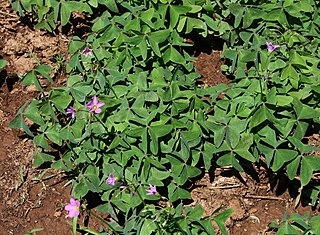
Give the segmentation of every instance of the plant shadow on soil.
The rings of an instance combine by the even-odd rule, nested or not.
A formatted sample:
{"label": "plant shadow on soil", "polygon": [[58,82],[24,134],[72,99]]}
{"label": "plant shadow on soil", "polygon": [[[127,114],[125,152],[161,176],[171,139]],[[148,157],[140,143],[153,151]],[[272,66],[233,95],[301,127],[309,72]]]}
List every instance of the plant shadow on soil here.
{"label": "plant shadow on soil", "polygon": [[[24,73],[32,69],[35,64],[30,55],[31,50],[42,63],[49,63],[52,55],[61,51],[66,58],[68,37],[64,35],[56,35],[44,33],[22,23],[16,17],[8,18],[0,17],[1,31],[0,41],[1,45],[0,56],[9,61],[8,67],[0,72],[0,183],[1,187],[0,196],[0,234],[23,234],[28,230],[41,227],[45,229],[38,235],[65,234],[71,234],[71,227],[65,216],[64,205],[69,201],[71,186],[65,186],[68,182],[59,172],[49,169],[41,179],[43,169],[33,168],[33,154],[34,146],[31,140],[20,131],[9,129],[8,125],[25,101],[30,100],[39,94],[33,89],[26,87],[19,83],[17,74]],[[227,224],[229,233],[233,235],[240,235],[275,234],[267,231],[267,226],[274,218],[280,219],[288,207],[291,212],[318,214],[317,208],[299,206],[296,210],[292,198],[297,195],[295,190],[289,193],[296,185],[294,181],[290,182],[282,175],[275,176],[263,166],[252,166],[253,175],[236,172],[230,168],[222,168],[215,166],[212,170],[203,173],[190,187],[192,198],[189,202],[191,206],[201,204],[205,210],[205,215],[210,215],[218,208],[224,206],[235,209]],[[222,83],[229,83],[230,79],[221,72],[220,66],[224,63],[221,59],[222,42],[211,36],[205,39],[192,35],[186,35],[187,40],[195,45],[188,52],[199,59],[193,63],[196,69],[202,76],[199,82],[210,86]],[[0,5],[1,11],[13,14],[8,1],[2,1]],[[319,135],[310,135],[310,143],[319,147]],[[98,226],[97,222],[88,220],[85,215],[81,220],[94,227]],[[100,203],[94,195],[91,200],[96,203],[89,205],[93,208]],[[78,33],[83,35],[86,31]],[[70,32],[75,29],[70,27]],[[88,22],[84,20],[81,24]]]}

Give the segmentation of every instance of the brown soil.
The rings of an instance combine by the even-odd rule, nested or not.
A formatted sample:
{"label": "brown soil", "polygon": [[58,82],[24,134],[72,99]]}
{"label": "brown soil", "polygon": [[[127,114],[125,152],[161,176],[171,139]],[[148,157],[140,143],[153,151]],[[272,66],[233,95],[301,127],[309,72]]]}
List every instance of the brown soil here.
{"label": "brown soil", "polygon": [[228,84],[230,81],[222,72],[220,68],[223,63],[222,64],[221,57],[221,51],[216,50],[212,50],[210,54],[205,53],[201,52],[199,56],[197,56],[197,61],[194,61],[194,65],[196,69],[197,72],[203,76],[198,80],[198,81],[209,86],[214,86],[219,84],[222,83]]}
{"label": "brown soil", "polygon": [[36,228],[45,228],[42,232],[36,234],[70,234],[71,227],[65,218],[64,204],[69,200],[70,189],[63,186],[68,182],[62,179],[61,175],[52,170],[46,171],[39,169],[33,168],[33,155],[34,145],[31,139],[24,135],[22,131],[12,130],[7,126],[13,118],[20,107],[27,101],[38,95],[34,86],[26,87],[18,82],[18,76],[27,72],[37,65],[37,60],[41,63],[47,63],[52,65],[52,57],[59,52],[65,53],[67,49],[67,42],[62,36],[51,36],[39,31],[30,29],[28,26],[22,24],[12,11],[10,10],[8,1],[0,1],[0,56],[8,61],[6,69],[0,72],[0,183],[1,187],[0,194],[0,235],[15,234],[13,235],[25,234],[26,232]]}
{"label": "brown soil", "polygon": [[[60,52],[67,59],[67,38],[61,35],[51,35],[31,28],[21,23],[14,13],[10,10],[8,1],[0,1],[0,56],[10,61],[6,69],[0,72],[0,181],[1,188],[0,193],[0,235],[10,234],[19,235],[36,228],[43,228],[44,230],[35,234],[45,235],[58,234],[71,234],[71,227],[65,217],[64,205],[68,202],[70,195],[70,187],[64,187],[68,182],[56,171],[33,168],[33,154],[34,146],[32,141],[20,131],[9,129],[8,125],[15,115],[18,109],[27,101],[38,95],[34,87],[26,87],[19,83],[17,75],[23,74],[32,69],[37,63],[34,58],[43,63],[48,63],[52,65],[52,56]],[[234,209],[232,217],[226,222],[231,235],[242,235],[273,234],[267,231],[267,225],[274,219],[280,219],[288,207],[290,211],[297,211],[304,213],[311,210],[309,207],[300,207],[296,210],[293,207],[294,202],[286,189],[281,195],[277,195],[278,189],[270,185],[270,178],[264,169],[257,169],[259,181],[246,174],[237,174],[230,169],[222,169],[218,168],[214,173],[210,172],[197,182],[192,191],[193,205],[200,204],[204,206],[206,216],[210,214],[222,205]],[[196,70],[204,77],[200,80],[208,85],[213,85],[230,82],[220,69],[220,51],[212,50],[211,54],[201,53],[195,63]],[[319,135],[315,135],[309,140],[314,145],[319,146]],[[277,184],[280,189],[282,184]]]}

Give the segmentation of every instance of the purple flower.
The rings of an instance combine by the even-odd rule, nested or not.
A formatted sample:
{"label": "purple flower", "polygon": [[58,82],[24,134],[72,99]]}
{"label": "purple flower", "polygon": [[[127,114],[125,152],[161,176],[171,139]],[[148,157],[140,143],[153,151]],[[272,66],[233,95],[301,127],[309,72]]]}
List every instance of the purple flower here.
{"label": "purple flower", "polygon": [[71,117],[74,118],[75,118],[76,110],[74,107],[70,106],[69,107],[67,110],[66,114],[71,114]]}
{"label": "purple flower", "polygon": [[111,186],[114,186],[115,184],[116,179],[115,178],[113,174],[111,173],[110,172],[108,179],[106,181],[107,184]]}
{"label": "purple flower", "polygon": [[87,47],[85,47],[82,52],[82,53],[85,57],[92,56],[92,49],[91,49]]}
{"label": "purple flower", "polygon": [[145,191],[147,191],[147,195],[155,195],[157,192],[156,185],[152,186],[153,185],[149,184],[150,188]]}
{"label": "purple flower", "polygon": [[91,101],[87,103],[87,107],[91,108],[90,109],[89,112],[100,113],[103,111],[99,108],[101,107],[105,104],[102,102],[98,102],[98,98],[95,96],[94,96],[92,101]]}
{"label": "purple flower", "polygon": [[71,218],[76,217],[74,216],[79,216],[80,212],[80,202],[75,200],[76,199],[72,198],[70,200],[70,204],[68,204],[65,206],[65,210],[69,211],[68,212],[68,217]]}
{"label": "purple flower", "polygon": [[266,44],[269,52],[274,52],[272,51],[276,50],[280,48],[280,45],[276,45],[278,44],[274,45],[270,42],[266,41]]}

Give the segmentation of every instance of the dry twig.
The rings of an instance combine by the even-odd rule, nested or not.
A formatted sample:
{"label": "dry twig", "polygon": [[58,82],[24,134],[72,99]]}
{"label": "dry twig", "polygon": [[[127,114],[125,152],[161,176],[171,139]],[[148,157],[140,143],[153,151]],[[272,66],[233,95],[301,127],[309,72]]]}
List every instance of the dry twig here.
{"label": "dry twig", "polygon": [[209,189],[228,189],[240,187],[242,186],[238,184],[234,185],[230,185],[224,186],[208,186]]}
{"label": "dry twig", "polygon": [[256,199],[269,200],[278,200],[287,201],[287,200],[282,198],[271,196],[267,196],[251,195],[246,195],[243,197],[248,198]]}

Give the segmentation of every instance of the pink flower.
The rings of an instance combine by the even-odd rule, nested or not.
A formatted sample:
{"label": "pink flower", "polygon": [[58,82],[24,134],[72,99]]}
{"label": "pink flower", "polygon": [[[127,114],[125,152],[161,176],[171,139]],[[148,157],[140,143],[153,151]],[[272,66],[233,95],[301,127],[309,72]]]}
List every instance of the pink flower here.
{"label": "pink flower", "polygon": [[87,107],[91,108],[90,109],[89,112],[100,113],[103,111],[99,108],[101,107],[105,104],[102,102],[98,102],[98,98],[95,96],[94,96],[92,101],[91,101],[87,103]]}
{"label": "pink flower", "polygon": [[85,57],[92,56],[92,49],[91,49],[87,47],[85,47],[82,52],[82,53]]}
{"label": "pink flower", "polygon": [[155,195],[157,192],[156,185],[152,186],[153,185],[149,184],[150,188],[147,190],[145,191],[147,191],[147,195]]}
{"label": "pink flower", "polygon": [[66,114],[71,114],[71,117],[74,118],[75,118],[76,110],[74,107],[70,106],[69,107],[67,110]]}
{"label": "pink flower", "polygon": [[107,184],[111,186],[114,186],[115,184],[116,179],[115,178],[113,174],[111,173],[110,172],[108,179],[106,181]]}
{"label": "pink flower", "polygon": [[280,48],[280,45],[276,45],[278,44],[274,45],[270,42],[266,41],[266,44],[269,52],[274,52],[272,51],[276,50]]}
{"label": "pink flower", "polygon": [[74,216],[79,216],[80,212],[80,202],[75,200],[76,199],[72,198],[70,200],[70,204],[68,204],[65,206],[65,210],[69,211],[68,212],[68,217],[71,218],[76,217]]}

